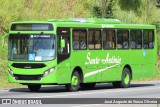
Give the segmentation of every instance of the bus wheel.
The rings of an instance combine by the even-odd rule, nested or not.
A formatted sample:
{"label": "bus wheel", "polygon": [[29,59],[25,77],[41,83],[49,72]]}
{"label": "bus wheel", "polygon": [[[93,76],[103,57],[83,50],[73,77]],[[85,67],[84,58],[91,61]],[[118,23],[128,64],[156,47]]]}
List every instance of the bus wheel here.
{"label": "bus wheel", "polygon": [[42,87],[41,86],[40,84],[30,84],[29,86],[28,84],[28,89],[31,91],[35,92],[40,91],[38,90]]}
{"label": "bus wheel", "polygon": [[67,90],[73,92],[74,91],[78,91],[78,90],[80,86],[80,76],[78,72],[77,71],[73,71],[75,72],[73,73],[71,79],[71,83],[70,84],[66,84],[65,86]]}
{"label": "bus wheel", "polygon": [[95,87],[96,83],[83,83],[79,85],[82,87],[80,88],[87,89],[93,89]]}
{"label": "bus wheel", "polygon": [[130,70],[128,68],[124,68],[122,75],[122,80],[120,81],[115,82],[111,83],[113,84],[113,87],[118,88],[128,88],[130,86],[131,76]]}

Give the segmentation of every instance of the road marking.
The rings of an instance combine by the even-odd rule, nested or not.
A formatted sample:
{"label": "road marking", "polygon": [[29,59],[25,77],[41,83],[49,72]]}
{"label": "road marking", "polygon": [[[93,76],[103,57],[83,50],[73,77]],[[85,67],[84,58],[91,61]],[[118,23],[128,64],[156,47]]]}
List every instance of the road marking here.
{"label": "road marking", "polygon": [[147,87],[143,88],[138,89],[140,88],[136,89],[129,88],[125,89],[120,89],[119,91],[119,89],[108,91],[109,90],[103,91],[105,90],[100,90],[100,92],[94,92],[97,90],[85,93],[79,93],[82,91],[77,92],[73,94],[67,94],[63,93],[63,95],[56,95],[44,96],[30,97],[27,98],[52,98],[66,96],[74,96],[79,95],[77,96],[82,95],[96,94],[108,93],[115,92],[113,93],[119,92],[117,93],[121,92],[132,91],[137,91],[150,90],[150,89],[153,90],[157,90],[157,88],[160,89],[160,85],[159,87],[150,87],[148,88],[149,87],[145,88]]}

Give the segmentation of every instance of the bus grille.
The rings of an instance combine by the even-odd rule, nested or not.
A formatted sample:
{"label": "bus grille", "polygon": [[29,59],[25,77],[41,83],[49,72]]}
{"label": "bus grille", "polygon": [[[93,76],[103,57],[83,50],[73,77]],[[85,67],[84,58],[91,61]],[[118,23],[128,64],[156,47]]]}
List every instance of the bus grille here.
{"label": "bus grille", "polygon": [[46,67],[46,65],[42,63],[13,63],[12,66],[16,68],[29,69],[33,69],[42,68]]}
{"label": "bus grille", "polygon": [[42,76],[43,75],[22,75],[14,74],[15,79],[18,80],[41,80]]}

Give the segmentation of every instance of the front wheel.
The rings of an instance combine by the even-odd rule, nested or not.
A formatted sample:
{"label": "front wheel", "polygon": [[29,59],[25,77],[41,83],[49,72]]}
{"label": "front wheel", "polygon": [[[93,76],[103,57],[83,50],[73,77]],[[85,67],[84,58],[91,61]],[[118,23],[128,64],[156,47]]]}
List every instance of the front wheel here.
{"label": "front wheel", "polygon": [[29,86],[28,84],[28,89],[31,91],[35,92],[40,91],[38,90],[42,87],[41,86],[40,84],[30,84]]}
{"label": "front wheel", "polygon": [[113,84],[113,87],[118,88],[128,88],[130,86],[131,76],[130,70],[128,68],[124,68],[122,75],[122,80],[120,81],[115,82],[111,83]]}
{"label": "front wheel", "polygon": [[66,84],[65,86],[67,90],[73,92],[74,91],[78,91],[80,87],[80,76],[78,72],[79,71],[74,71],[71,78],[71,83],[70,84]]}

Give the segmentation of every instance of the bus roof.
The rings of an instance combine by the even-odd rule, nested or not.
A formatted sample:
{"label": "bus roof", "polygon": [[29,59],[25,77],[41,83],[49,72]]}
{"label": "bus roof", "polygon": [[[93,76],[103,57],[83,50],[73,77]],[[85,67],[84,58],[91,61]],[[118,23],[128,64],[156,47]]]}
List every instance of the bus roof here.
{"label": "bus roof", "polygon": [[126,24],[116,19],[112,19],[96,18],[72,18],[68,19],[64,19],[62,20],[50,19],[47,21],[52,22],[56,24],[58,25],[56,26],[63,27],[72,27],[76,28],[77,26],[77,28],[81,27],[88,28],[130,28],[145,29],[154,29],[156,28],[155,25],[143,24]]}
{"label": "bus roof", "polygon": [[81,27],[86,28],[130,28],[145,29],[154,29],[156,28],[155,25],[143,24],[126,24],[116,19],[112,19],[98,18],[71,18],[67,19],[60,19],[62,20],[54,19],[50,19],[47,21],[22,21],[14,22],[11,24],[20,23],[24,23],[22,24],[27,23],[25,24],[30,23],[52,23],[56,25],[58,27],[72,27],[77,28]]}

